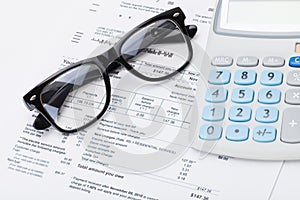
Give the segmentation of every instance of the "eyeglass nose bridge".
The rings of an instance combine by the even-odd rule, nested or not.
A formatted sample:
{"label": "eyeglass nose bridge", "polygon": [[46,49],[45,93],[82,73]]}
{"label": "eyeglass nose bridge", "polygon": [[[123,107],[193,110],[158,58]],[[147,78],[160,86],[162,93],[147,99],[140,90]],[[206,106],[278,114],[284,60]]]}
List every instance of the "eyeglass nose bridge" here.
{"label": "eyeglass nose bridge", "polygon": [[109,73],[120,67],[122,65],[120,61],[120,57],[116,50],[115,51],[114,47],[113,47],[108,50],[100,55],[96,56],[97,59],[105,69],[107,73]]}

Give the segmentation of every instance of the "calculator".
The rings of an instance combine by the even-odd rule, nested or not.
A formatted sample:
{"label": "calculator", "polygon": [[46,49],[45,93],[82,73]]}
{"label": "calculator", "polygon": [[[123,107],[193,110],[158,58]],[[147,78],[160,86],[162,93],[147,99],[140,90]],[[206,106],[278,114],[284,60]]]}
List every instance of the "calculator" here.
{"label": "calculator", "polygon": [[199,117],[196,128],[197,137],[192,146],[200,151],[240,158],[266,160],[293,160],[300,159],[300,21],[298,15],[300,8],[300,1],[294,0],[218,0],[207,44],[207,54],[211,60],[202,67],[208,73],[204,73],[206,86],[198,85],[198,99]]}

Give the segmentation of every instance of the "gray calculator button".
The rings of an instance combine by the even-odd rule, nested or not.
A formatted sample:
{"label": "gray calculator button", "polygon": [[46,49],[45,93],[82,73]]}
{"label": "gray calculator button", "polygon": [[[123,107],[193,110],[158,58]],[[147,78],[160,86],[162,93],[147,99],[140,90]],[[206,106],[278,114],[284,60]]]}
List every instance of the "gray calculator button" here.
{"label": "gray calculator button", "polygon": [[269,57],[265,57],[263,60],[263,66],[268,67],[280,67],[284,66],[285,62],[284,58],[280,57],[272,56],[267,56]]}
{"label": "gray calculator button", "polygon": [[243,57],[238,57],[237,61],[237,65],[239,66],[246,67],[252,67],[257,66],[259,61],[258,58],[251,56],[241,56]]}
{"label": "gray calculator button", "polygon": [[296,105],[300,105],[300,89],[291,89],[287,91],[286,90],[285,101],[288,104]]}
{"label": "gray calculator button", "polygon": [[288,73],[287,78],[287,84],[293,86],[300,86],[300,71],[292,71]]}
{"label": "gray calculator button", "polygon": [[227,67],[232,65],[233,63],[233,58],[232,58],[228,56],[217,56],[218,57],[214,57],[212,60],[212,65],[220,67]]}
{"label": "gray calculator button", "polygon": [[299,119],[300,112],[300,108],[288,108],[284,110],[282,122],[281,137],[281,141],[288,143],[300,143],[300,117]]}

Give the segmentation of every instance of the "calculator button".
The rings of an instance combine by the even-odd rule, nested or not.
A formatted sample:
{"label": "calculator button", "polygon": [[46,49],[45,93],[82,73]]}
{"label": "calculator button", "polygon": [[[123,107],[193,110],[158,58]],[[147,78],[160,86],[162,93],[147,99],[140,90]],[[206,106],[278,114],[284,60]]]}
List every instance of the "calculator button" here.
{"label": "calculator button", "polygon": [[239,70],[235,72],[234,81],[235,84],[242,85],[251,85],[255,83],[256,81],[256,72],[255,72],[252,70]]}
{"label": "calculator button", "polygon": [[251,116],[252,112],[250,108],[245,106],[235,106],[231,108],[230,107],[229,116],[229,120],[236,122],[246,122],[250,120],[251,118]]}
{"label": "calculator button", "polygon": [[219,140],[221,138],[222,134],[222,127],[218,125],[211,124],[207,124],[202,126],[201,126],[200,130],[199,137],[204,140]]}
{"label": "calculator button", "polygon": [[205,98],[207,102],[214,103],[218,103],[225,102],[227,99],[228,93],[227,89],[226,89],[219,87],[211,87],[213,88],[208,88],[206,92],[206,96]]}
{"label": "calculator button", "polygon": [[267,56],[269,57],[265,57],[263,60],[263,66],[268,67],[280,67],[284,66],[285,62],[285,59],[281,57],[273,56]]}
{"label": "calculator button", "polygon": [[271,126],[259,126],[254,129],[253,136],[253,140],[257,142],[263,142],[261,143],[271,142],[275,141],[277,132],[276,128],[275,128]]}
{"label": "calculator button", "polygon": [[281,92],[277,89],[264,88],[260,90],[259,91],[258,96],[258,100],[260,103],[267,104],[276,104],[280,102],[281,98]]}
{"label": "calculator button", "polygon": [[256,121],[263,123],[272,123],[278,121],[279,112],[277,108],[271,107],[261,107],[256,110]]}
{"label": "calculator button", "polygon": [[233,58],[226,56],[216,56],[218,57],[214,57],[212,60],[212,65],[220,67],[227,67],[232,65],[233,63]]}
{"label": "calculator button", "polygon": [[293,67],[300,67],[300,56],[294,56],[296,57],[291,57],[289,63],[290,66]]}
{"label": "calculator button", "polygon": [[282,123],[281,136],[281,141],[288,143],[300,143],[300,122],[299,118],[300,108],[288,108],[284,110],[283,115]]}
{"label": "calculator button", "polygon": [[288,89],[290,90],[286,91],[285,97],[285,101],[287,104],[296,105],[300,105],[300,89]]}
{"label": "calculator button", "polygon": [[247,140],[249,136],[249,128],[247,126],[241,125],[229,125],[226,131],[226,139],[231,141],[235,141],[238,142]]}
{"label": "calculator button", "polygon": [[228,84],[230,81],[231,74],[230,73],[228,70],[211,70],[209,74],[208,81],[211,84],[219,85],[224,84]]}
{"label": "calculator button", "polygon": [[234,90],[233,88],[232,95],[232,101],[236,103],[251,103],[253,101],[254,97],[254,91],[252,89],[248,88],[235,88]]}
{"label": "calculator button", "polygon": [[203,108],[202,118],[207,121],[220,121],[224,119],[225,111],[224,107],[220,106],[207,106]]}
{"label": "calculator button", "polygon": [[292,71],[288,73],[287,78],[287,84],[293,86],[300,86],[300,71]]}
{"label": "calculator button", "polygon": [[257,66],[259,62],[258,58],[251,56],[241,56],[243,57],[238,57],[237,61],[237,65],[243,67],[252,67]]}
{"label": "calculator button", "polygon": [[283,75],[280,71],[276,71],[272,70],[273,71],[266,70],[261,73],[261,77],[260,81],[262,85],[270,86],[274,86],[281,85],[283,80]]}

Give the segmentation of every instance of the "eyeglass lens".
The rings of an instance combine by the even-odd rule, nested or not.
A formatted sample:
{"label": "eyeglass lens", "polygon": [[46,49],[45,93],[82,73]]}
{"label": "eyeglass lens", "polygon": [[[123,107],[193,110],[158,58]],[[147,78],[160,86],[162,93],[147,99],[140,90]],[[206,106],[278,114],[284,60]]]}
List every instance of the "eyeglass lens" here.
{"label": "eyeglass lens", "polygon": [[159,20],[145,27],[138,30],[126,40],[121,49],[121,53],[126,60],[136,71],[144,76],[151,78],[160,78],[166,76],[175,72],[185,64],[188,59],[189,53],[188,44],[187,46],[186,38],[179,28],[175,23],[170,20]]}
{"label": "eyeglass lens", "polygon": [[66,130],[70,130],[79,128],[93,120],[100,114],[105,104],[106,98],[106,89],[102,73],[97,65],[91,64],[83,64],[63,74],[54,80],[44,88],[41,94],[41,100],[44,108],[58,126]]}

